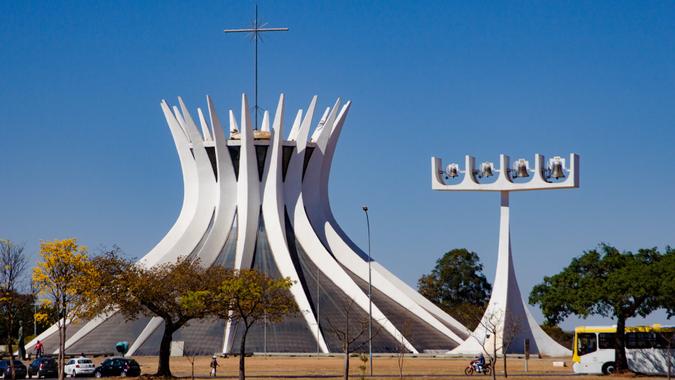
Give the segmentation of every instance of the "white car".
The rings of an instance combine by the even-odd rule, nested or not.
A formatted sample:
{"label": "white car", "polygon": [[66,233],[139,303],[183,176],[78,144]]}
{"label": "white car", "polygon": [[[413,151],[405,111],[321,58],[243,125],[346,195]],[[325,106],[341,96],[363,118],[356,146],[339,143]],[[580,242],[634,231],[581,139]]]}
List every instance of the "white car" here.
{"label": "white car", "polygon": [[79,357],[71,359],[66,363],[64,372],[67,376],[74,377],[81,375],[92,375],[95,370],[95,366],[92,360],[85,357]]}

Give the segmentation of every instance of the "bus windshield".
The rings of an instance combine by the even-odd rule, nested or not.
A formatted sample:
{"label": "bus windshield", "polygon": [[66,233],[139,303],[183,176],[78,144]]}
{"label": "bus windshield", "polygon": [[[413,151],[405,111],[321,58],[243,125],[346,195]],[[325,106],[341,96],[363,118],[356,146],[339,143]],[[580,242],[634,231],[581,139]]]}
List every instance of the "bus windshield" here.
{"label": "bus windshield", "polygon": [[577,351],[579,356],[580,356],[596,351],[597,347],[596,334],[594,333],[579,333],[577,337]]}

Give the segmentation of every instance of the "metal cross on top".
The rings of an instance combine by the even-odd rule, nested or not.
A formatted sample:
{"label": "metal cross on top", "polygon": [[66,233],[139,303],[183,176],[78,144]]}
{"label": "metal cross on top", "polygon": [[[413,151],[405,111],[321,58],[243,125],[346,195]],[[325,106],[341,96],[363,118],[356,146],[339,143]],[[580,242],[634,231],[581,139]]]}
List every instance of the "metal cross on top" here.
{"label": "metal cross on top", "polygon": [[251,28],[233,29],[225,29],[224,33],[251,33],[255,42],[254,72],[254,80],[255,86],[254,97],[255,101],[254,114],[254,129],[258,128],[258,77],[258,47],[259,33],[266,32],[279,32],[288,31],[290,28],[265,28],[266,24],[260,25],[258,18],[258,7],[256,3],[255,12],[255,18]]}

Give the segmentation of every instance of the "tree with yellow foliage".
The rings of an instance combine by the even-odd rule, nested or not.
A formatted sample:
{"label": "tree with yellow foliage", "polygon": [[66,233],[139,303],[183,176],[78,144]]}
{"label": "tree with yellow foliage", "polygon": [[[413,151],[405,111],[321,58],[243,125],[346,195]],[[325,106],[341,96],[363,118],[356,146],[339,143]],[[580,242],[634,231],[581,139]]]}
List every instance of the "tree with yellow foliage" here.
{"label": "tree with yellow foliage", "polygon": [[93,297],[98,276],[95,268],[88,256],[86,247],[78,245],[75,238],[40,243],[40,250],[41,260],[33,270],[33,282],[42,302],[52,305],[55,309],[59,318],[57,322],[59,338],[58,363],[58,379],[63,380],[64,376],[66,329],[68,324],[79,318],[91,315],[89,300]]}
{"label": "tree with yellow foliage", "polygon": [[292,281],[288,278],[273,278],[254,269],[243,269],[235,272],[221,283],[215,298],[216,304],[216,311],[221,317],[229,320],[235,325],[240,325],[242,330],[240,343],[239,374],[239,380],[245,380],[246,337],[252,326],[261,321],[272,323],[281,322],[284,318],[298,313],[299,309],[290,292]]}

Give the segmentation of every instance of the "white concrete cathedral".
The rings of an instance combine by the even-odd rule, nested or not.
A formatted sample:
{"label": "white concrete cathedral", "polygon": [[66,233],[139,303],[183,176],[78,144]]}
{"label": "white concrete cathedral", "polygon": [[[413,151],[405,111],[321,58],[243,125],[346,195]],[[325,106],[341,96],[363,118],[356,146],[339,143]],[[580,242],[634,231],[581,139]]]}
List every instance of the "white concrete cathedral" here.
{"label": "white concrete cathedral", "polygon": [[[265,111],[260,127],[253,129],[246,96],[242,95],[241,113],[239,124],[233,111],[229,111],[229,129],[222,127],[211,98],[207,97],[207,115],[197,108],[197,119],[192,116],[180,97],[178,107],[160,103],[176,146],[183,176],[184,196],[182,208],[176,221],[166,235],[140,262],[149,266],[174,261],[180,256],[199,258],[204,265],[221,265],[235,269],[256,268],[274,276],[290,277],[293,281],[291,291],[301,311],[300,315],[275,325],[258,325],[250,332],[247,339],[247,350],[254,352],[340,352],[339,342],[328,329],[328,324],[344,323],[349,305],[353,306],[349,318],[355,319],[367,316],[369,302],[367,294],[368,256],[349,239],[337,223],[330,208],[328,186],[332,160],[351,102],[341,104],[340,100],[326,110],[312,131],[317,98],[313,98],[306,111],[299,110],[293,120],[289,133],[284,137],[284,95],[280,96],[274,117]],[[468,338],[470,331],[379,264],[372,261],[373,304],[372,311],[374,324],[380,332],[373,340],[373,351],[378,352],[395,352],[401,341],[410,352],[449,351]],[[157,317],[125,322],[121,315],[113,314],[70,325],[66,347],[68,353],[110,352],[117,341],[129,341],[129,355],[157,354],[163,324]],[[237,350],[240,330],[221,320],[196,320],[174,334],[174,341],[184,341],[184,352],[190,354],[207,354]],[[49,352],[56,349],[57,335],[53,327],[36,338],[43,340]]]}

